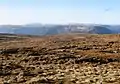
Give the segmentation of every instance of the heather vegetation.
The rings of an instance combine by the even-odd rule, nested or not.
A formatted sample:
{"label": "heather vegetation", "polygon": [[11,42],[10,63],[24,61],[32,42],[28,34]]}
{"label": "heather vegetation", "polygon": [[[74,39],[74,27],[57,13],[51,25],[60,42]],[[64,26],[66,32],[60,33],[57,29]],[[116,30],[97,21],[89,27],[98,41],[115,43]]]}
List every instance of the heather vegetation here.
{"label": "heather vegetation", "polygon": [[108,35],[86,34],[65,34],[63,35],[45,36],[37,37],[33,36],[7,35],[0,35],[0,84],[102,84],[120,84],[120,58],[119,53],[120,55],[119,46],[120,42],[118,38],[120,36],[118,35]]}

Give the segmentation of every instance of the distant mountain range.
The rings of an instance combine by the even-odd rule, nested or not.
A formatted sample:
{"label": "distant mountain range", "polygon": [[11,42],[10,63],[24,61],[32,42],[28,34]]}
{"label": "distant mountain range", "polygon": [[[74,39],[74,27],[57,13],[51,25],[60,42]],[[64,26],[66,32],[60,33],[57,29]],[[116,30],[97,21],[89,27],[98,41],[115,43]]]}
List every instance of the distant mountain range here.
{"label": "distant mountain range", "polygon": [[33,35],[52,35],[56,34],[69,33],[83,33],[98,34],[115,34],[120,33],[120,25],[107,25],[91,24],[74,24],[62,25],[48,24],[44,25],[40,24],[29,24],[25,25],[1,25],[0,28],[0,33],[4,33],[17,34]]}

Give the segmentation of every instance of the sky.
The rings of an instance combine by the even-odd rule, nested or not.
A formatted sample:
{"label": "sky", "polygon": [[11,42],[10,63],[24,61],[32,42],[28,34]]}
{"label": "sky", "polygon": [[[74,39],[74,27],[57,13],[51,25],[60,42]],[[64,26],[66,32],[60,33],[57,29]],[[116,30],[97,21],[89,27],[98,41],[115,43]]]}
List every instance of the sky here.
{"label": "sky", "polygon": [[120,24],[120,0],[0,0],[0,24],[15,24],[15,25],[35,23],[50,24],[60,24],[77,23],[83,23],[108,24]]}

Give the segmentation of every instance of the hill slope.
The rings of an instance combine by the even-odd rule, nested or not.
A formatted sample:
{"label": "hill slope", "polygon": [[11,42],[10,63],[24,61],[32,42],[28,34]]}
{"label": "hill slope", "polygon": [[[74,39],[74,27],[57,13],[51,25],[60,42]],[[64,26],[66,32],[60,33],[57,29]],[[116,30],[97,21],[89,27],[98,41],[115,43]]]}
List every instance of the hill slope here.
{"label": "hill slope", "polygon": [[[0,36],[0,48],[0,84],[40,84],[38,83],[47,84],[77,84],[75,83],[82,84],[89,84],[102,82],[104,84],[109,84],[107,83],[115,84],[119,84],[120,82],[120,52],[118,48],[120,47],[120,39],[118,42],[118,35],[106,35],[78,34],[67,34],[57,35],[47,36],[35,37],[23,36],[24,39],[20,39],[12,38],[13,36],[18,38],[22,36],[16,35],[18,36],[14,35],[7,34],[7,35],[3,34],[1,35]],[[13,40],[7,40],[2,38],[8,38]]]}

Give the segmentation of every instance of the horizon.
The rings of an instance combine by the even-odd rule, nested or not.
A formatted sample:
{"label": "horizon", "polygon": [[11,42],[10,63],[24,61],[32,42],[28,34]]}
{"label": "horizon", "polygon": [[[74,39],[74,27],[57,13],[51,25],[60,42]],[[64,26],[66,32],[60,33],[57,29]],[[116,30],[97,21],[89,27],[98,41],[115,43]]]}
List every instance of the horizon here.
{"label": "horizon", "polygon": [[0,21],[0,25],[24,25],[33,23],[50,24],[70,24],[74,23],[83,24],[97,24],[114,25],[119,25],[120,23],[120,18],[119,20],[120,14],[120,9],[119,11],[120,5],[119,6],[120,1],[118,0],[89,0],[91,1],[87,0],[56,0],[35,0],[0,0]]}
{"label": "horizon", "polygon": [[117,26],[118,25],[119,27],[120,24],[101,24],[97,23],[99,24],[95,23],[27,23],[25,24],[0,24],[0,26],[10,26],[8,25],[13,26],[20,26],[33,25],[106,25]]}

